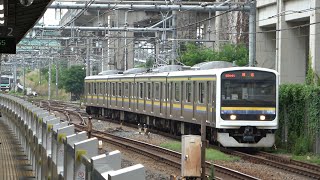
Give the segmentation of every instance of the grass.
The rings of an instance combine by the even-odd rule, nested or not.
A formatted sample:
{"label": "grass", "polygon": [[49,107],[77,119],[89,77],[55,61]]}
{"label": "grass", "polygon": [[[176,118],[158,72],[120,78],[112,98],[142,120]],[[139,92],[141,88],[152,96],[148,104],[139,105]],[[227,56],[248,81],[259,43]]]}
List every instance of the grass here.
{"label": "grass", "polygon": [[[235,161],[240,159],[239,157],[231,156],[223,153],[217,150],[209,148],[207,148],[206,151],[206,160],[211,161],[219,160],[226,161]],[[175,141],[169,141],[171,142],[163,143],[160,146],[174,151],[181,152],[181,142]]]}
{"label": "grass", "polygon": [[[37,70],[33,71],[32,71],[26,74],[26,87],[28,87],[32,88],[32,90],[37,92],[40,99],[41,96],[43,99],[47,99],[48,97],[48,83],[45,79],[43,75],[41,78],[41,85],[39,85],[39,71]],[[51,99],[60,100],[66,100],[70,99],[70,95],[63,90],[65,89],[59,89],[58,92],[58,96],[55,96],[55,87],[56,89],[55,83],[51,83]],[[23,76],[20,76],[20,83],[23,84]]]}
{"label": "grass", "polygon": [[277,150],[271,149],[262,149],[265,151],[271,153],[282,155],[284,155],[291,159],[304,162],[311,163],[315,164],[320,165],[320,155],[311,154],[301,155],[295,155],[292,153],[291,153],[284,149],[278,148]]}
{"label": "grass", "polygon": [[307,155],[300,155],[298,156],[294,155],[293,154],[292,159],[305,162],[312,163],[319,165],[320,165],[320,155],[309,154]]}

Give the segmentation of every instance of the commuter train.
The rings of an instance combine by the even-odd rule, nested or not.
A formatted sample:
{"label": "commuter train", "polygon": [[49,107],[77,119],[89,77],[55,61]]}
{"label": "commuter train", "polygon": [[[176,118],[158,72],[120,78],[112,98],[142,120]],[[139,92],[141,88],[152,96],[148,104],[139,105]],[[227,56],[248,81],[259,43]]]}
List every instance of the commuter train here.
{"label": "commuter train", "polygon": [[13,87],[13,76],[6,75],[2,75],[1,78],[1,82],[0,87],[2,91],[10,91]]}
{"label": "commuter train", "polygon": [[194,70],[163,72],[124,74],[102,75],[89,76],[85,78],[85,89],[86,109],[89,114],[117,119],[137,123],[145,123],[150,128],[160,130],[177,135],[190,134],[200,134],[200,125],[202,120],[206,120],[207,140],[214,141],[219,143],[225,147],[272,147],[275,141],[275,131],[278,126],[278,74],[275,70],[253,67],[232,67],[225,68],[202,70]]}

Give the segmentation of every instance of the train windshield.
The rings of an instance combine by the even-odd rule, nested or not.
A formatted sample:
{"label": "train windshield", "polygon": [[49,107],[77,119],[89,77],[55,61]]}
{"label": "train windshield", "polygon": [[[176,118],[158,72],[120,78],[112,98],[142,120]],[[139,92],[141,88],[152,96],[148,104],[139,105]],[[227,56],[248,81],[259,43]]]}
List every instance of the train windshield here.
{"label": "train windshield", "polygon": [[276,103],[276,78],[275,74],[267,72],[255,71],[237,71],[232,73],[228,72],[222,74],[221,94],[222,106],[226,105],[237,106],[268,106],[275,107]]}
{"label": "train windshield", "polygon": [[[254,117],[249,118],[249,115],[259,114],[271,114],[275,115],[276,99],[276,75],[270,72],[256,71],[247,71],[232,71],[223,73],[221,79],[221,114],[227,115],[234,114],[241,114],[242,119],[257,119]],[[248,115],[247,118],[243,115]]]}
{"label": "train windshield", "polygon": [[9,84],[9,78],[1,78],[1,84]]}

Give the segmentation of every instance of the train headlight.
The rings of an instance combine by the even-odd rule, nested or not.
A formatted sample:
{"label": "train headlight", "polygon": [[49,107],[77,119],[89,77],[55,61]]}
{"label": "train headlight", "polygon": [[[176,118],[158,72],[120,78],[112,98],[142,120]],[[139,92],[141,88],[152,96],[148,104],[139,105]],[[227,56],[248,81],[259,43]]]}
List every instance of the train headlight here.
{"label": "train headlight", "polygon": [[237,116],[235,115],[230,115],[230,119],[232,120],[236,120]]}
{"label": "train headlight", "polygon": [[262,121],[266,119],[266,116],[264,115],[260,115],[260,120],[262,120]]}

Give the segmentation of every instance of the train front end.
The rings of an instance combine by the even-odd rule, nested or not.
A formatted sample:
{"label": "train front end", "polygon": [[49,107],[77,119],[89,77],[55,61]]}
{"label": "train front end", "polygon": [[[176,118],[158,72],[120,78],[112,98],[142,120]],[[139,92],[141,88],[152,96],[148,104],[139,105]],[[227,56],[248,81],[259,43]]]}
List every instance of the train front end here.
{"label": "train front end", "polygon": [[221,83],[217,86],[218,90],[217,97],[217,122],[216,126],[218,130],[217,135],[217,141],[226,147],[272,147],[275,141],[275,131],[278,126],[278,118],[277,114],[278,110],[278,76],[276,71],[262,68],[251,68],[236,68],[221,73],[220,80]]}

